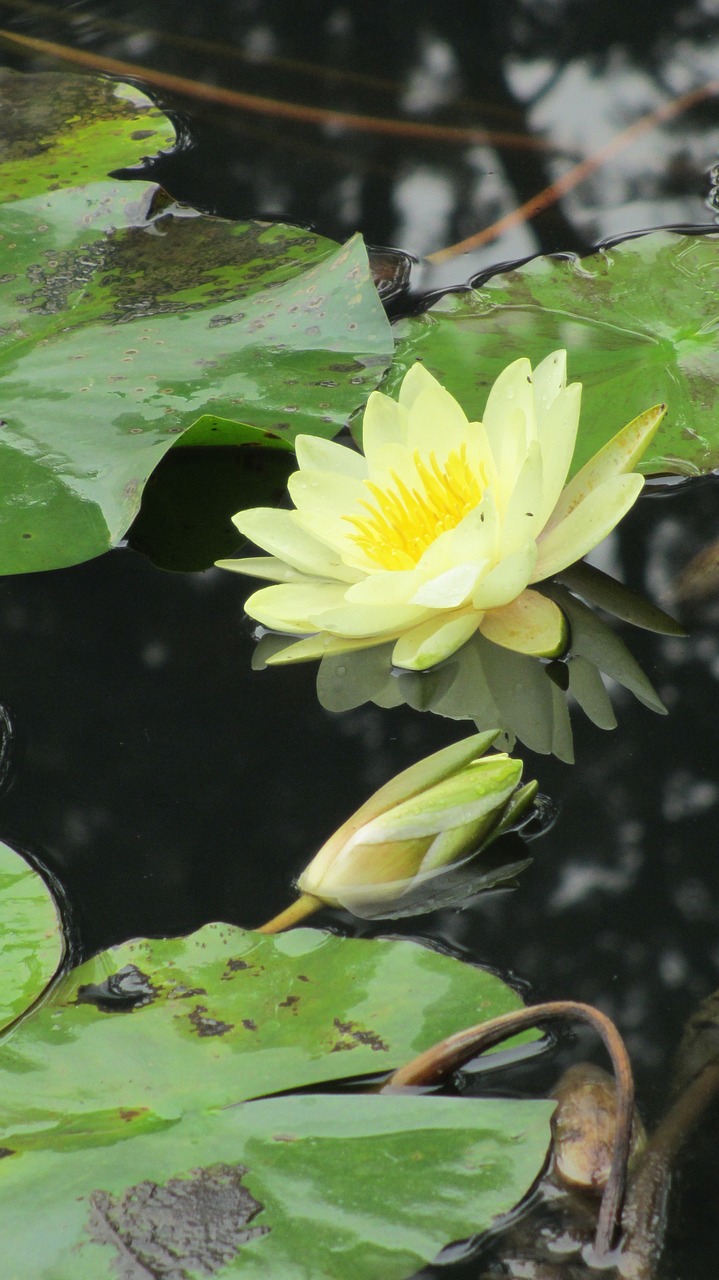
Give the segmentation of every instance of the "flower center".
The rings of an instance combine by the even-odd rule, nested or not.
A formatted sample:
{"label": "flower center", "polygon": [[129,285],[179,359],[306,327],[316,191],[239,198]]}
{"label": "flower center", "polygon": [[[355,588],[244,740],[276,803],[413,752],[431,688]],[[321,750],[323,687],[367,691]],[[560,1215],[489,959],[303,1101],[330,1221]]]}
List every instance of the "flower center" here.
{"label": "flower center", "polygon": [[360,502],[369,515],[344,517],[357,531],[351,536],[368,558],[383,569],[411,569],[417,564],[423,553],[442,532],[454,528],[481,501],[484,486],[468,464],[466,444],[451,452],[441,468],[433,450],[425,461],[416,449],[413,456],[419,487],[409,488],[394,471],[390,473],[391,483],[384,489],[368,480],[364,482],[372,495],[373,501]]}

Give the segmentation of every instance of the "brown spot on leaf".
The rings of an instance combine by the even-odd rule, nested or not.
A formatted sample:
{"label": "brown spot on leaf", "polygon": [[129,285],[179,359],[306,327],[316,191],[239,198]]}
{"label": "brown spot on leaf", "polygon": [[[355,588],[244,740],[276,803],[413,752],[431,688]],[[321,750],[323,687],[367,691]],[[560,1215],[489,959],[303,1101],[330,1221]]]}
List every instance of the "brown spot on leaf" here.
{"label": "brown spot on leaf", "polygon": [[253,1020],[248,1018],[249,1019],[243,1019],[242,1022],[243,1027],[250,1031],[257,1031],[257,1024]]}
{"label": "brown spot on leaf", "polygon": [[294,1008],[299,1002],[300,996],[288,995],[283,1001],[279,1002],[279,1008],[290,1008],[294,1010]]}
{"label": "brown spot on leaf", "polygon": [[247,1169],[241,1165],[218,1164],[191,1171],[187,1178],[175,1178],[161,1186],[149,1180],[130,1187],[118,1197],[99,1190],[91,1194],[88,1234],[95,1243],[115,1247],[114,1272],[121,1280],[186,1280],[191,1277],[214,1275],[235,1259],[242,1245],[266,1233],[269,1227],[249,1225],[263,1207],[241,1183]]}
{"label": "brown spot on leaf", "polygon": [[336,1017],[332,1023],[342,1035],[349,1037],[351,1044],[343,1044],[339,1041],[336,1047],[354,1047],[354,1045],[362,1045],[370,1047],[374,1051],[389,1051],[389,1047],[375,1031],[359,1027],[356,1022],[343,1022]]}
{"label": "brown spot on leaf", "polygon": [[233,1025],[207,1015],[207,1007],[203,1005],[197,1005],[188,1015],[188,1019],[200,1037],[208,1037],[222,1035],[233,1029]]}

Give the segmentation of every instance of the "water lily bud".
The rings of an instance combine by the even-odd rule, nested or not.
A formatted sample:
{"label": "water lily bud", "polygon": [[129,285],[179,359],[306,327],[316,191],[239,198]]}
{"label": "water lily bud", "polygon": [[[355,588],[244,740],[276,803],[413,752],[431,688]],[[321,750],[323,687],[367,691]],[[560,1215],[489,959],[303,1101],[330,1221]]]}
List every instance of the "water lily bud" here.
{"label": "water lily bud", "polygon": [[497,731],[475,735],[433,755],[400,774],[373,795],[322,847],[298,880],[300,891],[326,905],[343,907],[362,917],[395,917],[445,905],[478,890],[508,880],[526,861],[483,867],[478,854],[495,838],[517,823],[536,795],[536,783],[519,788],[523,764],[505,754],[482,755],[497,735]]}

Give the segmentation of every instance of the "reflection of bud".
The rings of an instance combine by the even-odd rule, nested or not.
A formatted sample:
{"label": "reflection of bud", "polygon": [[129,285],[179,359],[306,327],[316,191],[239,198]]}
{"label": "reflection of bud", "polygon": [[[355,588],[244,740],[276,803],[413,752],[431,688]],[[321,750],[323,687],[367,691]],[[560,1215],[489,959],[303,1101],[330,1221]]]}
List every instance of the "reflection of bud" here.
{"label": "reflection of bud", "polygon": [[[466,896],[468,891],[485,888],[511,878],[526,862],[484,867],[476,855],[496,837],[516,825],[536,794],[536,782],[519,789],[523,764],[505,754],[483,755],[497,736],[497,730],[477,734],[436,753],[396,776],[376,793],[326,842],[299,878],[298,885],[309,910],[320,905],[340,906],[364,917],[392,917],[429,910]],[[279,928],[299,917],[290,907],[290,916]]]}

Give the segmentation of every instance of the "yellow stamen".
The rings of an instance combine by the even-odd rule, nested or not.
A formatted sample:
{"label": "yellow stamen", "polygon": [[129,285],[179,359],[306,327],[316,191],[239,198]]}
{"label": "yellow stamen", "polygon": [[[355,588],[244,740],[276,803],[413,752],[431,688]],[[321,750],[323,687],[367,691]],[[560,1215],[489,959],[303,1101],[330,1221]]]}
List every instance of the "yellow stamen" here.
{"label": "yellow stamen", "polygon": [[385,489],[368,480],[364,481],[374,501],[363,501],[359,504],[367,511],[367,515],[343,517],[356,529],[353,539],[371,561],[385,569],[409,569],[415,566],[428,546],[443,532],[456,527],[464,517],[480,503],[486,483],[486,477],[472,472],[467,457],[467,449],[464,443],[459,450],[452,450],[441,467],[433,450],[425,460],[416,449],[413,460],[419,484],[418,488],[410,488],[394,471],[390,472],[390,483]]}

